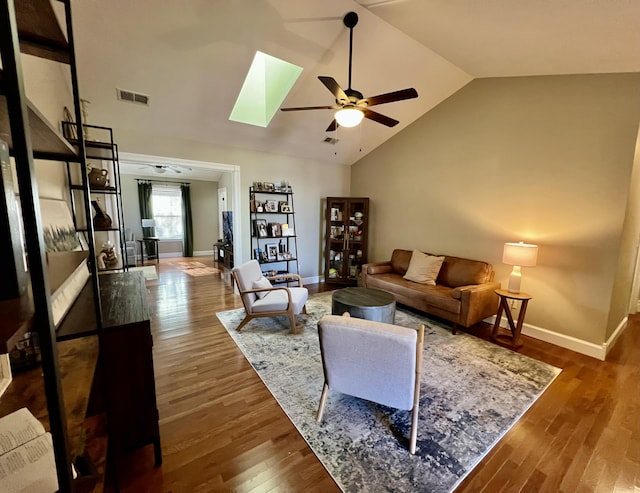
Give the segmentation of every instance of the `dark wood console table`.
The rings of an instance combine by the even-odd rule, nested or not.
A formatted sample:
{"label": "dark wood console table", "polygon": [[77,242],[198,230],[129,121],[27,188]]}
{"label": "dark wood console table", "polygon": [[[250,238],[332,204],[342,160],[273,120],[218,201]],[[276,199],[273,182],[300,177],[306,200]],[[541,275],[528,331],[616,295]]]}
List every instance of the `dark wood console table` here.
{"label": "dark wood console table", "polygon": [[100,275],[100,280],[103,320],[103,331],[100,343],[101,361],[99,367],[103,372],[106,391],[107,412],[109,423],[109,451],[117,456],[126,451],[150,444],[154,445],[155,465],[159,466],[162,462],[152,351],[153,340],[150,330],[150,311],[148,305],[145,281],[141,271]]}

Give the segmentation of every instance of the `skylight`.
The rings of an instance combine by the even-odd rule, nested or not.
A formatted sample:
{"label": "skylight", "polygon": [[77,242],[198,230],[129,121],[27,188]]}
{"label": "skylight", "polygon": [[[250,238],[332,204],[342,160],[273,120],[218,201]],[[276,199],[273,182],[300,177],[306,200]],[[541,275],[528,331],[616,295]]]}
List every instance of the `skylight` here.
{"label": "skylight", "polygon": [[230,116],[230,120],[263,127],[267,126],[302,72],[302,68],[264,53],[257,51]]}

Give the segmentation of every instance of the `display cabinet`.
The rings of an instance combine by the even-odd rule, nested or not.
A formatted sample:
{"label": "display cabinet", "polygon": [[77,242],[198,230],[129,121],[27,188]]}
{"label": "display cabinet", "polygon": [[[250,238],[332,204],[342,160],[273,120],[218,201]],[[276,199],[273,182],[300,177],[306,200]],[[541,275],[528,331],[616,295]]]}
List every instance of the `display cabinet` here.
{"label": "display cabinet", "polygon": [[367,262],[369,207],[369,198],[327,197],[326,202],[326,212],[325,219],[326,225],[324,255],[324,275],[325,283],[334,284],[357,285],[359,275],[361,270],[361,266]]}
{"label": "display cabinet", "polygon": [[273,184],[261,184],[250,187],[250,217],[252,258],[257,259],[265,275],[273,275],[290,273],[299,274],[299,268],[297,250],[297,237],[295,225],[295,213],[292,190],[288,184],[278,184],[277,190]]}

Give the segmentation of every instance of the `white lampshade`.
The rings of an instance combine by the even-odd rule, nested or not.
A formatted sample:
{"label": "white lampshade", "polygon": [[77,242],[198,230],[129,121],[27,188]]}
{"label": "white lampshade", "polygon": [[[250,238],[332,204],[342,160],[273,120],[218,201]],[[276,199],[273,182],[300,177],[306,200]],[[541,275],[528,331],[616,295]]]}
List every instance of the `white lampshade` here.
{"label": "white lampshade", "polygon": [[155,220],[153,219],[142,219],[142,227],[145,228],[151,228],[155,227]]}
{"label": "white lampshade", "polygon": [[520,243],[505,243],[503,251],[503,263],[514,266],[509,278],[508,291],[514,293],[519,293],[521,284],[521,266],[532,267],[537,263],[538,245]]}
{"label": "white lampshade", "polygon": [[335,113],[335,118],[337,122],[340,126],[347,127],[353,127],[358,125],[362,121],[364,114],[361,110],[351,107],[347,107],[339,110]]}

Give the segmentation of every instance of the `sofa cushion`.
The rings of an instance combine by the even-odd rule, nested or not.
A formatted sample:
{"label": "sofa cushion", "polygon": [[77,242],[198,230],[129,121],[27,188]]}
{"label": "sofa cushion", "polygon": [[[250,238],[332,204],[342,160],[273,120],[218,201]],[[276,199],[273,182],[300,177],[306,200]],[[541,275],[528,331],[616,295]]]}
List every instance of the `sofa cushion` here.
{"label": "sofa cushion", "polygon": [[461,308],[461,303],[459,299],[455,299],[451,296],[452,288],[444,286],[438,285],[433,286],[407,281],[397,274],[390,273],[371,276],[367,281],[367,287],[372,288],[377,288],[391,292],[397,297],[397,301],[412,306],[417,306],[421,307],[426,306],[436,307],[444,311],[459,315]]}
{"label": "sofa cushion", "polygon": [[407,280],[422,284],[431,285],[435,285],[444,257],[432,256],[421,252],[417,250],[413,250],[408,268],[403,278]]}
{"label": "sofa cushion", "polygon": [[466,285],[480,284],[491,281],[493,271],[491,265],[485,262],[454,257],[447,256],[444,261],[440,270],[436,283],[451,287],[453,288]]}
{"label": "sofa cushion", "polygon": [[394,272],[403,276],[405,275],[409,265],[411,258],[413,252],[409,250],[397,249],[392,252],[391,265]]}

